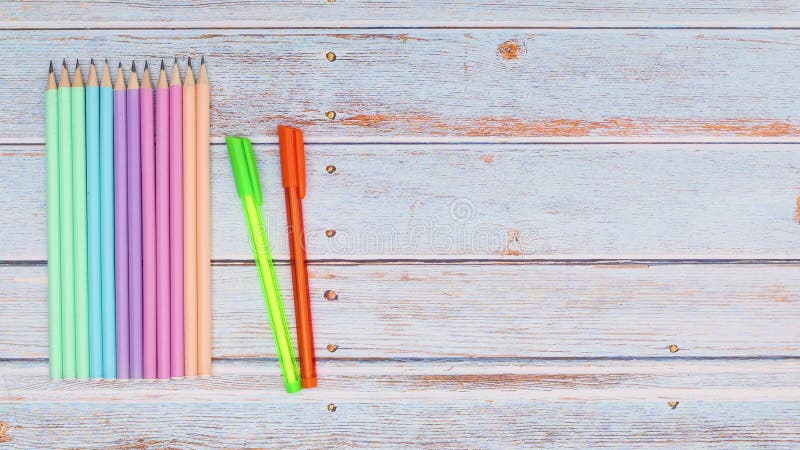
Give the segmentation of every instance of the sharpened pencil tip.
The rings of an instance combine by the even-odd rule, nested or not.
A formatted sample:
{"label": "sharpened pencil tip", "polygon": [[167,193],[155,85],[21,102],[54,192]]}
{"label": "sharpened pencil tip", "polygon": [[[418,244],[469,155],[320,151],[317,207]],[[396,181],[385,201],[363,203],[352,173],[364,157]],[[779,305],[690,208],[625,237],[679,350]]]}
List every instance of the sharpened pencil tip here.
{"label": "sharpened pencil tip", "polygon": [[146,69],[144,70],[148,69],[148,61],[145,61],[144,69]]}
{"label": "sharpened pencil tip", "polygon": [[163,59],[162,58],[161,63],[160,70],[164,70],[165,68],[165,64]]}
{"label": "sharpened pencil tip", "polygon": [[53,73],[54,71],[53,65],[52,61],[50,61],[49,70],[50,73]]}
{"label": "sharpened pencil tip", "polygon": [[191,64],[191,57],[188,57],[187,60],[187,65],[190,66]]}
{"label": "sharpened pencil tip", "polygon": [[79,60],[76,59],[76,70],[80,65]]}
{"label": "sharpened pencil tip", "polygon": [[63,59],[63,63],[62,61],[63,67],[67,68],[65,67],[67,67],[66,63],[66,59]]}
{"label": "sharpened pencil tip", "polygon": [[90,60],[90,65],[94,65],[94,60],[92,57]]}
{"label": "sharpened pencil tip", "polygon": [[136,72],[136,70],[135,61],[132,62],[132,66],[131,68],[132,72]]}
{"label": "sharpened pencil tip", "polygon": [[205,64],[204,56],[205,55],[201,56],[201,65]]}
{"label": "sharpened pencil tip", "polygon": [[118,67],[120,69],[122,69],[122,65],[121,62],[119,62]]}

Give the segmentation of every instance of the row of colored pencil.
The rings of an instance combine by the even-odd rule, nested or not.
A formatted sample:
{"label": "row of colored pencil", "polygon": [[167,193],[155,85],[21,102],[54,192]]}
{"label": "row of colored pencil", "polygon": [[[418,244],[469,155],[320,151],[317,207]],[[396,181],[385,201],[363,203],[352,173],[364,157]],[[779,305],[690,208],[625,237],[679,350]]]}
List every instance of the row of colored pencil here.
{"label": "row of colored pencil", "polygon": [[146,62],[140,83],[134,62],[127,83],[120,63],[113,86],[107,60],[99,79],[93,59],[85,86],[79,63],[71,79],[65,61],[57,84],[52,62],[45,91],[46,117],[49,343],[50,378],[167,378],[211,374],[210,208],[209,123],[210,94],[205,61],[201,61],[197,81],[189,59],[183,81],[176,60],[168,83],[163,60],[154,89]]}

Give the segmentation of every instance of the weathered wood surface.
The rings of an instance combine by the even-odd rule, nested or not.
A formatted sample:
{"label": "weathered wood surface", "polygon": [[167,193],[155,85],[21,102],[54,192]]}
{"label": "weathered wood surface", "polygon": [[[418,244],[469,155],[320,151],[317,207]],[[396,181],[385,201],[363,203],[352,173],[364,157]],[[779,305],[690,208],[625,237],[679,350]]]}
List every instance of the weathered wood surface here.
{"label": "weathered wood surface", "polygon": [[740,401],[745,402],[782,400],[793,401],[800,399],[800,366],[795,359],[675,359],[653,358],[617,360],[511,359],[451,359],[381,360],[322,359],[318,365],[321,389],[307,390],[296,396],[285,396],[276,359],[241,360],[215,359],[213,367],[214,377],[161,381],[133,381],[90,380],[48,381],[46,361],[4,361],[0,367],[0,377],[4,384],[5,399],[12,403],[78,400],[97,403],[121,401],[142,402],[171,400],[183,402],[221,398],[220,390],[235,392],[238,400],[250,402],[300,399],[304,402],[336,402],[356,400],[381,400],[371,393],[381,392],[381,398],[434,400],[441,397],[460,398],[481,398],[488,393],[496,397],[504,397],[517,392],[529,400],[560,400],[583,401],[614,400]]}
{"label": "weathered wood surface", "polygon": [[800,444],[800,432],[795,423],[800,410],[797,361],[740,361],[733,365],[710,361],[649,361],[513,363],[382,363],[324,362],[319,366],[324,379],[321,388],[289,396],[280,390],[273,361],[260,363],[215,363],[221,375],[206,380],[158,382],[48,382],[44,363],[5,363],[0,368],[8,401],[0,403],[4,442],[20,448],[46,446],[71,447],[85,446],[89,435],[96,446],[193,448],[200,446],[227,447],[374,447],[499,448],[541,446],[564,447],[687,447],[774,446],[790,448]]}
{"label": "weathered wood surface", "polygon": [[[393,3],[382,0],[268,2],[245,0],[218,3],[133,1],[8,1],[0,10],[0,185],[0,443],[14,448],[95,447],[128,448],[266,447],[505,448],[524,447],[707,448],[800,446],[800,330],[800,266],[798,209],[800,155],[796,63],[800,57],[800,6],[796,2],[721,0],[549,1],[494,3],[470,0]],[[52,382],[46,379],[46,289],[44,208],[43,105],[39,81],[50,59],[100,56],[141,63],[174,54],[208,57],[213,99],[214,378],[161,382]],[[306,212],[320,387],[289,396],[283,392],[225,150],[220,143],[226,133],[252,137],[267,200],[264,212],[277,259],[286,261],[285,222],[274,132],[277,123],[301,125],[308,140],[309,185]],[[278,279],[290,280],[289,268],[279,263]],[[333,302],[323,298],[329,288],[339,295]],[[281,282],[287,306],[291,284]]]}
{"label": "weathered wood surface", "polygon": [[778,27],[797,26],[800,21],[800,6],[791,1],[757,0],[665,0],[605,1],[601,4],[590,0],[580,0],[567,2],[548,0],[531,1],[489,2],[478,0],[452,0],[445,3],[431,0],[420,0],[399,3],[386,0],[326,0],[274,1],[244,0],[206,3],[199,7],[196,2],[166,2],[155,0],[123,0],[99,2],[68,0],[60,2],[18,0],[4,2],[4,7],[0,12],[0,27],[8,29],[65,28],[162,28],[166,27],[191,28],[362,27],[508,27],[525,26],[556,27],[673,26]]}
{"label": "weathered wood surface", "polygon": [[[793,145],[708,145],[692,144],[536,145],[532,144],[436,145],[319,144],[307,146],[308,192],[305,202],[308,257],[315,259],[453,259],[648,258],[800,258],[800,225],[797,221],[797,198],[800,193],[800,147]],[[0,146],[5,175],[0,179],[0,200],[4,213],[0,217],[0,260],[46,260],[44,157],[42,146]],[[253,259],[225,147],[214,144],[212,165],[213,253],[214,259]],[[286,222],[276,145],[256,145],[255,150],[264,191],[264,215],[276,259],[287,259]],[[332,175],[324,169],[331,164],[337,167]],[[329,239],[326,229],[337,230]]]}
{"label": "weathered wood surface", "polygon": [[[247,135],[259,141],[273,140],[277,123],[298,124],[316,141],[405,138],[423,142],[429,137],[591,137],[602,139],[625,137],[696,137],[705,140],[738,137],[766,140],[789,137],[796,141],[800,128],[796,114],[800,94],[794,81],[800,52],[797,30],[698,30],[692,29],[608,30],[464,29],[296,30],[106,30],[0,31],[0,54],[15,64],[0,64],[0,142],[42,141],[44,122],[41,90],[33,89],[51,59],[102,56],[130,65],[130,58],[156,60],[172,54],[208,57],[212,92],[212,135],[218,139],[227,134]],[[338,56],[333,63],[324,57],[329,50]],[[326,118],[327,111],[336,111],[335,119]]]}
{"label": "weathered wood surface", "polygon": [[[649,267],[513,265],[419,265],[312,266],[310,276],[317,351],[320,357],[340,359],[475,357],[723,357],[800,356],[800,268],[795,265],[661,265]],[[234,358],[275,356],[254,266],[223,266],[213,268],[213,356]],[[7,358],[45,358],[47,354],[46,271],[44,267],[4,267],[0,269],[0,298],[6,306],[0,310],[0,331],[0,354]],[[281,265],[277,272],[280,280],[290,280],[290,268]],[[291,299],[291,283],[281,282],[284,299]],[[339,300],[329,301],[323,297],[326,289],[337,292]],[[292,308],[288,308],[289,323],[293,325]],[[670,352],[669,345],[678,345],[678,352]],[[332,353],[328,344],[338,346]]]}

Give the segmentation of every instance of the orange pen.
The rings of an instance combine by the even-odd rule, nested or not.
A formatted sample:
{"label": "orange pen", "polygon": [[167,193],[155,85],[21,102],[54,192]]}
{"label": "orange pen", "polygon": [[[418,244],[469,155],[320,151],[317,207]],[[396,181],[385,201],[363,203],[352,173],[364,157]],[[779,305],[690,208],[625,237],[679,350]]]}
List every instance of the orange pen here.
{"label": "orange pen", "polygon": [[282,181],[284,185],[290,250],[299,357],[302,388],[316,387],[317,382],[308,279],[306,259],[302,205],[301,199],[305,197],[306,185],[304,148],[302,133],[299,129],[279,125],[278,128]]}

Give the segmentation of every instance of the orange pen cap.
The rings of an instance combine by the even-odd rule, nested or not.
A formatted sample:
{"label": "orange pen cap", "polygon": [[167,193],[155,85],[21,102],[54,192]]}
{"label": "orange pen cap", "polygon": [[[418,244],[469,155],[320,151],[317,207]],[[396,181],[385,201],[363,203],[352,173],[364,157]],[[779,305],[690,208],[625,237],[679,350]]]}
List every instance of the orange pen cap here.
{"label": "orange pen cap", "polygon": [[299,195],[301,199],[305,197],[306,187],[305,159],[303,137],[301,130],[288,126],[278,125],[279,148],[281,163],[282,181],[284,188],[294,187],[298,187],[299,191]]}

